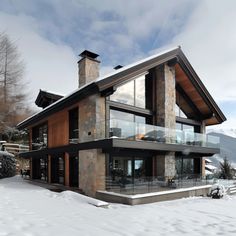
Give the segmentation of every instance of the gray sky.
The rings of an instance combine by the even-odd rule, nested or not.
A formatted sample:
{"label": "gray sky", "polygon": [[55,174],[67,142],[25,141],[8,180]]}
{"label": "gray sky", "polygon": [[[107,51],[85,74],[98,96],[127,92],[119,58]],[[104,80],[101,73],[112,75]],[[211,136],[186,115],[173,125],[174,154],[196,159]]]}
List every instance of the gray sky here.
{"label": "gray sky", "polygon": [[113,0],[49,0],[0,0],[0,31],[5,31],[14,40],[18,46],[26,65],[26,78],[29,83],[29,96],[33,103],[40,88],[63,94],[67,94],[77,88],[77,68],[78,54],[86,48],[100,54],[101,66],[101,74],[111,71],[113,67],[119,64],[125,65],[155,53],[155,51],[164,48],[180,45],[196,71],[229,120],[223,124],[222,128],[236,128],[236,55],[236,26],[236,1],[232,0],[223,1],[219,0],[181,0],[177,1],[153,0],[140,1],[136,0]]}

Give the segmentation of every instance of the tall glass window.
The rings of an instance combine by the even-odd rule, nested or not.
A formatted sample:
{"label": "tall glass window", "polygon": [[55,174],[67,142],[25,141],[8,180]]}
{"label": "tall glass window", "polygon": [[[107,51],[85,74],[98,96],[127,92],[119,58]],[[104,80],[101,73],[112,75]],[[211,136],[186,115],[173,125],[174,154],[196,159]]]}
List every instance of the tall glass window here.
{"label": "tall glass window", "polygon": [[180,157],[176,157],[176,174],[180,176],[181,175],[193,175],[194,173],[194,159],[192,158],[185,158],[181,156]]}
{"label": "tall glass window", "polygon": [[118,87],[116,91],[110,96],[110,100],[125,104],[139,107],[144,108],[146,108],[146,98],[145,79],[145,75],[143,75],[139,77],[122,85]]}
{"label": "tall glass window", "polygon": [[48,130],[48,127],[46,123],[45,123],[43,124],[42,124],[33,128],[32,131],[32,150],[37,150],[42,149],[47,147]]}
{"label": "tall glass window", "polygon": [[40,168],[41,176],[41,180],[47,181],[48,177],[48,158],[46,155],[45,157],[41,157],[40,160]]}
{"label": "tall glass window", "polygon": [[69,138],[70,142],[78,142],[78,136],[79,132],[78,127],[78,108],[76,108],[69,111]]}

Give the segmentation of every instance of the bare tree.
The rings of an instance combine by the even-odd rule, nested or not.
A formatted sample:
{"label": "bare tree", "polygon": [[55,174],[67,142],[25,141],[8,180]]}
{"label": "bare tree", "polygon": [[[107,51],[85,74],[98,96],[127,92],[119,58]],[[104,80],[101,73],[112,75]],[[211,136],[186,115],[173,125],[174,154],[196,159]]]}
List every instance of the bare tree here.
{"label": "bare tree", "polygon": [[26,103],[26,94],[25,85],[23,77],[25,68],[24,63],[18,51],[17,47],[14,42],[10,40],[7,34],[1,32],[0,37],[0,134],[4,134],[10,127],[14,127],[19,121],[26,113],[27,108]]}

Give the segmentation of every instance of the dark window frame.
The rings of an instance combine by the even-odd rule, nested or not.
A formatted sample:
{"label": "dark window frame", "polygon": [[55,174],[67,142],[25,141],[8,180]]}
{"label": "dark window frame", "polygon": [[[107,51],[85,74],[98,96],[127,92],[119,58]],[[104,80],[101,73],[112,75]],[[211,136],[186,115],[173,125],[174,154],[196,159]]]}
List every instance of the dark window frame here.
{"label": "dark window frame", "polygon": [[[77,139],[78,141],[79,137],[79,107],[75,107],[71,109],[68,112],[68,120],[69,122],[68,121],[69,130],[68,128],[69,134],[69,140],[73,139]],[[74,121],[74,118],[76,118],[77,122]],[[77,127],[74,127],[74,125],[75,123],[76,124],[75,126]],[[77,130],[77,132],[74,131]],[[73,133],[72,131],[73,128]],[[75,128],[77,129],[74,129]]]}
{"label": "dark window frame", "polygon": [[[43,149],[48,147],[48,121],[47,121],[45,122],[44,122],[33,127],[32,128],[31,146],[32,150],[36,150]],[[45,137],[39,137],[40,133],[40,129],[46,127],[47,142],[45,144],[43,138]],[[43,142],[43,146],[38,148],[33,148],[33,143],[37,143],[35,139],[38,139],[38,141],[42,141]]]}

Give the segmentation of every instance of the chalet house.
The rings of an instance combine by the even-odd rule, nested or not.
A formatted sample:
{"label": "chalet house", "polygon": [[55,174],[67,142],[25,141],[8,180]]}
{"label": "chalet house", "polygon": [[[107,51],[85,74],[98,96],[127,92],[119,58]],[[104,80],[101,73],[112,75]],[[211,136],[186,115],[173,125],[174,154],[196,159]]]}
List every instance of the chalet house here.
{"label": "chalet house", "polygon": [[80,54],[81,58],[78,64],[79,70],[78,89],[64,97],[44,91],[40,91],[35,103],[44,109],[18,124],[18,129],[28,129],[30,150],[20,155],[30,160],[31,172],[31,178],[67,186],[73,186],[83,190],[88,196],[95,196],[97,190],[110,190],[118,184],[123,186],[148,178],[157,178],[167,181],[182,175],[194,175],[201,176],[205,170],[203,156],[210,156],[219,152],[219,139],[205,134],[205,126],[219,124],[227,120],[205,87],[179,46],[124,67],[120,67],[112,73],[102,77],[99,76],[99,64],[98,55],[86,50]]}

